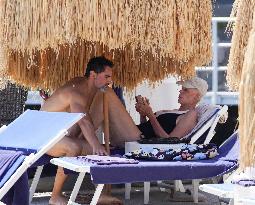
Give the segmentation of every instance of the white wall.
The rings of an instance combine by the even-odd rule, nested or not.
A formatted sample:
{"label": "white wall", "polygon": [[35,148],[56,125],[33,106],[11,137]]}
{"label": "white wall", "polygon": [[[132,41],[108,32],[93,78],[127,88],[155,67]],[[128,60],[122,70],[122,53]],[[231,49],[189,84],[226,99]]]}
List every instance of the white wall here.
{"label": "white wall", "polygon": [[176,84],[176,79],[172,77],[171,77],[167,79],[166,79],[159,84],[154,88],[151,87],[145,82],[140,85],[134,90],[133,91],[128,93],[124,93],[124,96],[126,104],[126,108],[134,120],[136,124],[139,124],[139,115],[135,110],[135,95],[141,95],[147,97],[150,101],[150,103],[154,112],[164,109],[164,110],[169,109],[174,109],[179,107],[178,103],[178,99],[179,91],[180,87]]}

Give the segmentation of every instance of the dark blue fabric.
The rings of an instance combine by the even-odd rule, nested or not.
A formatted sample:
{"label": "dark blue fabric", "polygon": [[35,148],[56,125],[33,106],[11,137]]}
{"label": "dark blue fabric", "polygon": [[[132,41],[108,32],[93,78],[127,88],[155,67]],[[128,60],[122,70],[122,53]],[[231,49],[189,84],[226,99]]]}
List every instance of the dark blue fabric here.
{"label": "dark blue fabric", "polygon": [[[171,113],[165,113],[158,116],[157,119],[159,123],[166,133],[169,133],[173,131],[173,130],[176,126],[176,119],[183,114]],[[142,133],[145,137],[146,138],[151,138],[156,137],[156,135],[150,121],[149,121],[142,123],[136,126],[138,127],[138,128]]]}
{"label": "dark blue fabric", "polygon": [[[0,150],[0,187],[2,187],[11,176],[17,169],[25,159],[25,155],[23,155],[23,152],[18,151]],[[29,198],[29,194],[28,181],[27,173],[25,172],[15,183],[13,186],[7,193],[3,198],[2,201],[3,202],[8,205],[28,205]]]}
{"label": "dark blue fabric", "polygon": [[26,171],[16,182],[13,186],[7,193],[3,198],[1,201],[6,204],[9,205],[28,205],[29,203],[29,190],[28,177]]}
{"label": "dark blue fabric", "polygon": [[115,93],[118,97],[124,106],[126,107],[125,102],[123,95],[123,88],[118,86],[113,85],[113,87],[112,87]]}
{"label": "dark blue fabric", "polygon": [[[15,183],[13,186],[7,193],[3,198],[1,201],[8,205],[28,205],[29,203],[29,191],[28,176],[28,172],[26,171]],[[50,159],[52,159],[53,158],[48,155],[44,155],[32,165],[31,166],[32,168],[36,168],[38,166],[44,165],[50,163]],[[5,176],[9,176],[15,172],[18,166],[13,166],[8,172]],[[3,150],[0,150],[0,164],[1,164],[3,156],[2,155]],[[21,157],[24,159],[25,157],[23,154],[18,160],[22,158]],[[14,154],[19,153],[21,152],[8,151],[10,152],[14,152]],[[54,172],[54,177],[56,173],[57,172]],[[9,152],[5,150],[4,152]],[[21,164],[23,161],[22,159]]]}
{"label": "dark blue fabric", "polygon": [[31,165],[31,167],[35,167],[45,165],[49,163],[50,163],[50,161],[53,157],[50,156],[46,154],[43,155],[43,156],[38,159],[35,163]]}
{"label": "dark blue fabric", "polygon": [[188,161],[167,162],[163,162],[155,161],[157,162],[140,161],[139,164],[117,165],[92,165],[90,170],[93,183],[98,184],[112,184],[127,183],[138,182],[151,181],[164,180],[197,179],[208,178],[224,174],[229,170],[235,167],[237,163],[225,161],[212,159],[210,160]]}
{"label": "dark blue fabric", "polygon": [[239,158],[239,144],[238,133],[236,132],[224,142],[219,149],[219,151],[220,155],[217,157],[221,158],[221,160],[233,161],[237,162]]}
{"label": "dark blue fabric", "polygon": [[54,165],[49,163],[51,162],[49,161],[53,158],[52,157],[46,154],[44,155],[38,159],[35,163],[31,165],[27,171],[28,174],[28,178],[31,179],[33,178],[35,173],[36,173],[37,167],[37,166],[41,166],[44,165],[42,174],[41,174],[40,178],[48,177],[57,175],[56,174],[56,170],[58,168]]}

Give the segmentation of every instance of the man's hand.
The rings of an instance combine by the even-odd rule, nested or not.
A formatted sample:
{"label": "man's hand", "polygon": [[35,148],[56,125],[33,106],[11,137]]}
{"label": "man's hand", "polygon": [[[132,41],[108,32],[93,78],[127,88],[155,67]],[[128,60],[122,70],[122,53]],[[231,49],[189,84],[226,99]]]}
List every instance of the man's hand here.
{"label": "man's hand", "polygon": [[100,144],[96,145],[92,147],[93,149],[93,154],[98,155],[108,155],[108,154],[104,146]]}

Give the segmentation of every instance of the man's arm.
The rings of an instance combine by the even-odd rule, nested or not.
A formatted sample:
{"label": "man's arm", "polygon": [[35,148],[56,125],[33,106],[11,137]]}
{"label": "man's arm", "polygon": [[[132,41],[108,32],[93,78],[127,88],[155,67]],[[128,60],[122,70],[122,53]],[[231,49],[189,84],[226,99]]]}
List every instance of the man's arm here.
{"label": "man's arm", "polygon": [[93,154],[103,155],[107,155],[108,154],[105,149],[103,145],[101,145],[96,135],[95,134],[94,127],[91,119],[88,113],[84,110],[84,106],[78,103],[70,103],[70,108],[72,113],[77,113],[81,112],[82,113],[86,113],[86,116],[81,119],[78,123],[84,136],[93,150]]}

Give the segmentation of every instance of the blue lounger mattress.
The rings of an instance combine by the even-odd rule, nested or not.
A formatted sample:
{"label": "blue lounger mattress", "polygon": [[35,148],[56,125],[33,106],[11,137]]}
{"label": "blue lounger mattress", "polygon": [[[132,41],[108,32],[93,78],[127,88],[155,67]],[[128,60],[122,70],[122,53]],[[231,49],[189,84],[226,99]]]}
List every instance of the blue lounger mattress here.
{"label": "blue lounger mattress", "polygon": [[219,148],[219,155],[212,159],[205,160],[187,161],[141,161],[137,164],[120,164],[102,165],[98,165],[94,163],[86,162],[81,163],[79,159],[73,158],[70,162],[70,158],[60,158],[55,160],[59,165],[64,167],[66,173],[70,173],[74,171],[67,170],[71,168],[71,170],[82,170],[91,174],[91,178],[94,184],[108,184],[127,183],[148,181],[167,180],[197,179],[208,178],[213,177],[218,175],[222,175],[238,167],[238,154],[239,144],[238,140],[237,133],[235,133]]}
{"label": "blue lounger mattress", "polygon": [[[209,160],[187,161],[166,161],[162,162],[154,161],[141,161],[137,164],[121,164],[99,165],[94,163],[86,162],[81,162],[78,158],[72,157],[74,158],[60,158],[55,160],[60,161],[64,168],[69,168],[71,163],[73,170],[87,168],[90,172],[93,183],[98,184],[112,184],[125,183],[138,182],[149,181],[166,180],[189,179],[194,179],[209,178],[214,176],[221,175],[237,167],[237,163],[234,161],[223,160],[215,158]],[[65,173],[74,173],[71,170],[65,169]]]}
{"label": "blue lounger mattress", "polygon": [[111,165],[91,165],[90,172],[93,183],[98,184],[106,184],[140,182],[147,181],[167,180],[188,179],[196,179],[207,178],[222,174],[232,169],[236,168],[237,164],[234,162],[224,161],[218,160],[212,159],[214,160],[208,160],[188,162],[189,161],[167,162],[156,162],[140,161],[139,164]]}

